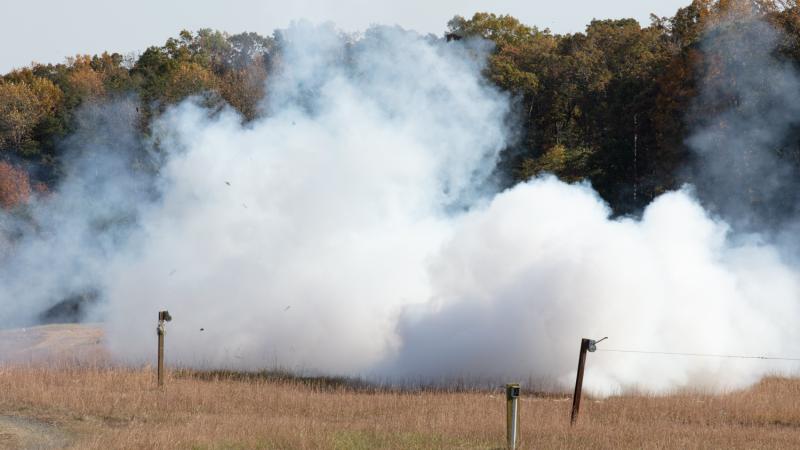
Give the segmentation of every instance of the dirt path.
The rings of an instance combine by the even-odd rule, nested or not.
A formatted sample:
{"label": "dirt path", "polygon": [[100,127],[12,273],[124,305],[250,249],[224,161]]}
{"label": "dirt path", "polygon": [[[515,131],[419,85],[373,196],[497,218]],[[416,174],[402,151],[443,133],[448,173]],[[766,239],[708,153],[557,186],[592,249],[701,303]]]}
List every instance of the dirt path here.
{"label": "dirt path", "polygon": [[69,445],[70,441],[67,434],[58,429],[55,425],[33,419],[16,416],[0,416],[0,449],[34,449],[38,450],[51,449],[60,449],[65,448]]}
{"label": "dirt path", "polygon": [[0,330],[0,362],[54,362],[64,359],[71,361],[94,361],[107,355],[103,344],[103,329],[97,324],[61,324],[12,329]]}
{"label": "dirt path", "polygon": [[[103,346],[103,332],[101,327],[95,324],[62,324],[0,330],[0,364],[12,363],[56,363],[61,360],[90,362],[104,359],[107,353]],[[69,434],[51,423],[22,416],[0,414],[0,450],[13,449],[59,449],[67,447],[71,441]]]}

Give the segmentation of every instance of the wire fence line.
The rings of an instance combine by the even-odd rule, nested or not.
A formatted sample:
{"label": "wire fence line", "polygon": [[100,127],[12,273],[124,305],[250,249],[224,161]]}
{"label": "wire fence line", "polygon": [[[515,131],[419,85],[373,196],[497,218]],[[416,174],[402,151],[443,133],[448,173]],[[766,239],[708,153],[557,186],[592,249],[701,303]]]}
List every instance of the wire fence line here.
{"label": "wire fence line", "polygon": [[770,360],[800,362],[800,358],[796,357],[773,356],[747,355],[712,354],[657,351],[634,350],[624,349],[606,349],[598,348],[596,352],[629,353],[636,354],[659,355],[673,356],[696,357],[728,359]]}

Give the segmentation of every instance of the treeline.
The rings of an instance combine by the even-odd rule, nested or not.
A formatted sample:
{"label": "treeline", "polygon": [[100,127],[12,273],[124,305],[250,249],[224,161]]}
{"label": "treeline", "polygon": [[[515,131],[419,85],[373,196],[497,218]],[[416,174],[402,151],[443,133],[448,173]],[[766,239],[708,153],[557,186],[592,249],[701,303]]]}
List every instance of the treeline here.
{"label": "treeline", "polygon": [[[686,143],[688,137],[707,118],[736,104],[736,98],[720,98],[717,104],[699,104],[698,99],[703,85],[736,86],[738,72],[729,70],[731,63],[707,48],[710,30],[717,34],[713,41],[750,39],[746,33],[753,31],[746,24],[758,18],[771,24],[782,38],[773,57],[794,65],[800,61],[800,10],[795,2],[768,0],[696,0],[670,17],[652,17],[650,26],[642,27],[634,20],[595,20],[587,26],[585,33],[557,35],[522,24],[512,17],[478,13],[470,19],[456,17],[448,24],[451,35],[457,37],[477,35],[493,40],[497,45],[488,74],[492,81],[519,98],[518,116],[523,122],[524,137],[508,168],[516,179],[525,179],[547,170],[569,181],[588,179],[617,212],[624,213],[639,210],[659,194],[688,182],[695,182],[690,166],[693,156]],[[800,134],[795,137],[792,146],[774,149],[789,164],[798,165]],[[764,58],[739,53],[740,64],[746,65],[748,59],[763,62]],[[769,52],[773,49],[744,49]]]}
{"label": "treeline", "polygon": [[[722,105],[696,106],[699,87],[708,76],[722,77],[701,43],[705,32],[716,22],[761,17],[783,33],[777,57],[792,63],[800,62],[800,10],[793,0],[697,0],[671,17],[654,17],[645,28],[633,19],[592,21],[583,33],[560,35],[523,24],[513,17],[479,13],[470,18],[454,17],[441,39],[456,40],[479,36],[496,43],[485,76],[515,99],[515,118],[521,131],[520,141],[506,151],[501,167],[505,179],[511,182],[528,178],[546,170],[568,181],[588,179],[619,213],[638,210],[658,194],[691,180],[684,169],[692,158],[685,141],[699,117]],[[211,108],[228,104],[240,112],[244,120],[252,120],[262,114],[258,106],[265,95],[265,81],[280,63],[280,32],[267,38],[251,32],[233,35],[202,29],[196,33],[184,32],[160,46],[151,47],[136,57],[108,54],[68,58],[64,64],[38,64],[6,74],[0,80],[0,167],[0,206],[11,207],[24,201],[33,192],[44,191],[58,181],[63,150],[58,143],[75,129],[75,113],[82,104],[133,95],[139,103],[139,128],[145,135],[152,118],[188,96],[199,95]],[[796,150],[782,152],[790,164],[800,161]],[[740,31],[734,25],[723,31],[734,35]]]}
{"label": "treeline", "polygon": [[0,163],[0,205],[8,207],[24,202],[35,189],[45,190],[59,180],[64,149],[60,143],[77,127],[76,114],[82,105],[120,98],[134,97],[140,104],[138,111],[139,130],[146,134],[151,120],[169,106],[193,95],[200,96],[209,107],[232,106],[248,121],[256,117],[259,102],[263,98],[266,79],[275,47],[275,39],[252,33],[232,35],[205,29],[193,34],[184,30],[177,38],[171,38],[162,46],[149,48],[136,58],[106,53],[94,56],[84,55],[69,58],[62,64],[37,64],[0,76],[0,155],[5,161]]}

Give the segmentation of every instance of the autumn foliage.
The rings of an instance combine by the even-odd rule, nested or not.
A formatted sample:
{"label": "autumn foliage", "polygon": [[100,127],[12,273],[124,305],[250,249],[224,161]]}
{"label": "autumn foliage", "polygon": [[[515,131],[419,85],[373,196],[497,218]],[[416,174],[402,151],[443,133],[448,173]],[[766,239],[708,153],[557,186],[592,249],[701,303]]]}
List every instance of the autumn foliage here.
{"label": "autumn foliage", "polygon": [[28,201],[32,193],[32,187],[28,175],[26,171],[7,162],[0,161],[0,207],[7,209],[15,207]]}

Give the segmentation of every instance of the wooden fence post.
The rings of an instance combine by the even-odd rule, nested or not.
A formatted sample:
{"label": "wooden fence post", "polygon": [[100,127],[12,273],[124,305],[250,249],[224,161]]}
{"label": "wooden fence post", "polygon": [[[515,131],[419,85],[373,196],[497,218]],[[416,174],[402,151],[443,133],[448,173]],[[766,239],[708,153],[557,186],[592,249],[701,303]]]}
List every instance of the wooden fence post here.
{"label": "wooden fence post", "polygon": [[168,311],[164,310],[165,311],[159,311],[158,316],[157,337],[158,335],[157,377],[157,383],[159,387],[163,386],[164,378],[164,339],[166,332],[165,326],[166,322],[171,321],[171,317]]}
{"label": "wooden fence post", "polygon": [[574,425],[577,419],[579,413],[582,390],[582,386],[584,374],[586,355],[590,345],[591,341],[590,339],[583,338],[581,342],[577,374],[575,388],[573,398],[573,402],[571,416],[571,425]]}

